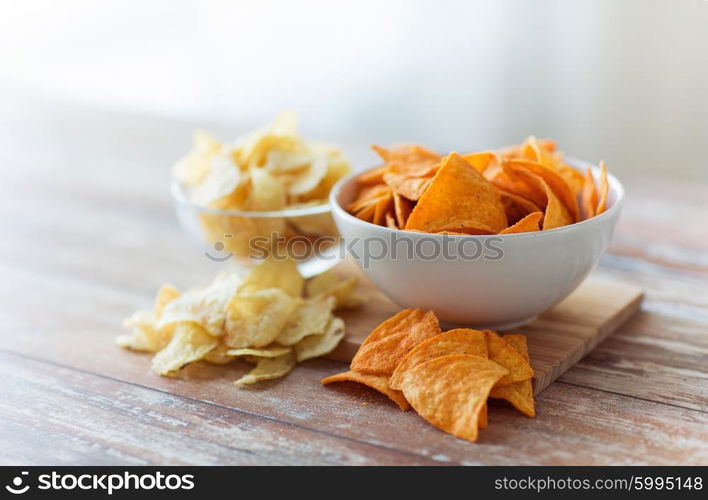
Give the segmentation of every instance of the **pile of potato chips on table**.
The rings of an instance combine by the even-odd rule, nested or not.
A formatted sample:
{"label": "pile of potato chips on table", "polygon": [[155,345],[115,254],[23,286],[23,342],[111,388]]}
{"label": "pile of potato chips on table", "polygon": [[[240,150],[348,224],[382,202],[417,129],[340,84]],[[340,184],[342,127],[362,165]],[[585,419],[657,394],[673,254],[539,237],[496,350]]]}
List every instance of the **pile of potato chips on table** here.
{"label": "pile of potato chips on table", "polygon": [[117,337],[117,343],[122,347],[153,353],[152,368],[156,373],[166,376],[173,375],[190,363],[201,360],[216,364],[225,364],[237,358],[253,363],[256,367],[235,382],[240,385],[284,376],[299,362],[330,353],[345,335],[344,322],[332,313],[337,308],[358,306],[365,298],[356,291],[357,283],[355,278],[340,280],[331,270],[307,281],[299,274],[294,260],[277,260],[272,258],[263,261],[246,275],[236,271],[220,273],[211,284],[182,293],[167,284],[158,291],[153,310],[140,310],[125,320],[124,324],[132,333]]}
{"label": "pile of potato chips on table", "polygon": [[486,151],[463,155],[452,153],[445,157],[416,144],[392,149],[373,147],[385,163],[381,166],[363,173],[357,178],[359,187],[357,198],[345,208],[352,214],[365,221],[395,229],[429,233],[475,235],[519,233],[553,229],[591,218],[604,212],[607,206],[608,184],[605,166],[601,161],[598,186],[588,166],[584,175],[566,163],[553,141],[530,137],[523,144],[509,147],[499,151]]}
{"label": "pile of potato chips on table", "polygon": [[[331,187],[350,170],[349,164],[339,148],[330,144],[303,141],[298,135],[296,118],[291,112],[278,117],[273,124],[254,131],[230,143],[223,144],[204,133],[196,133],[194,148],[174,165],[173,175],[193,205],[210,209],[199,213],[199,219],[206,241],[211,244],[218,242],[227,250],[240,257],[249,255],[249,242],[254,238],[271,238],[274,234],[282,237],[336,235],[336,230],[329,213],[298,215],[296,210],[325,204]],[[282,215],[259,216],[259,213],[282,212]]]}
{"label": "pile of potato chips on table", "polygon": [[530,365],[526,341],[524,335],[512,334],[501,336],[494,332],[459,328],[442,332],[437,318],[432,311],[425,312],[419,309],[406,309],[381,323],[364,341],[351,362],[349,371],[325,378],[321,383],[354,382],[366,385],[386,395],[404,411],[412,407],[423,418],[433,425],[458,437],[472,441],[477,440],[479,428],[487,427],[487,399],[492,398],[506,400],[528,417],[535,416],[532,384],[533,370]]}

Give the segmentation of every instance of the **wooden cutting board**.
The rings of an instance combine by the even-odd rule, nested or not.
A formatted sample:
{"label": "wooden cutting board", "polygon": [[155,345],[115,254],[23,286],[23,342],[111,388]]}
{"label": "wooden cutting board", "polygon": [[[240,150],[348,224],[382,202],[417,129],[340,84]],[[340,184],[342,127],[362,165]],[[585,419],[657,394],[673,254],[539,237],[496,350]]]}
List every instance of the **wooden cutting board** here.
{"label": "wooden cutting board", "polygon": [[[581,359],[639,310],[644,293],[639,287],[602,278],[597,278],[590,276],[579,288],[563,301],[541,315],[532,323],[512,330],[527,336],[531,364],[534,369],[534,393],[538,394]],[[402,309],[384,295],[350,262],[344,262],[337,267],[337,272],[342,275],[356,274],[361,281],[362,292],[369,296],[369,302],[361,308],[340,313],[347,325],[347,335],[336,349],[327,357],[349,363],[366,336],[380,323]]]}

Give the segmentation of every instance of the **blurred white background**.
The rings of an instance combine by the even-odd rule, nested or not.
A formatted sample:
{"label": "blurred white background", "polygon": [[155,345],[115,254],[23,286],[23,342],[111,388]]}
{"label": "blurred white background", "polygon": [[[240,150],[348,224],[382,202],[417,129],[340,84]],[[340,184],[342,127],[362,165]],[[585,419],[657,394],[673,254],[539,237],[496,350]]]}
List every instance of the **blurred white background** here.
{"label": "blurred white background", "polygon": [[[0,118],[11,129],[21,103],[59,102],[67,109],[99,109],[218,129],[225,140],[269,120],[282,109],[299,110],[308,137],[347,143],[356,159],[370,142],[417,141],[441,150],[487,148],[523,140],[529,134],[554,137],[572,155],[595,161],[605,158],[611,170],[622,175],[647,173],[708,180],[708,0],[524,0],[488,1],[359,0],[354,2],[315,0],[288,1],[162,0],[116,1],[66,0],[3,0],[0,21]],[[173,139],[179,151],[189,148],[189,136],[180,133]],[[48,133],[61,122],[36,133]]]}

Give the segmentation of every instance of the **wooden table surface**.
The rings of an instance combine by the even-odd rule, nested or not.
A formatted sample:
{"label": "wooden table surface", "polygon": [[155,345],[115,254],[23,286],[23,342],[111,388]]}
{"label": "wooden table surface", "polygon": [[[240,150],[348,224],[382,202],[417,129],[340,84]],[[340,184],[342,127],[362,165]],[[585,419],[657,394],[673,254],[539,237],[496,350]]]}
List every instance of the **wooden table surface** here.
{"label": "wooden table surface", "polygon": [[0,336],[0,462],[4,464],[349,464],[354,465],[519,464],[708,464],[708,184],[641,178],[624,178],[629,198],[610,250],[597,272],[644,287],[646,295],[642,311],[537,398],[538,418],[529,419],[502,405],[490,408],[490,423],[475,445],[438,431],[411,412],[403,413],[385,399],[364,389],[322,389],[318,380],[345,367],[334,361],[314,360],[301,365],[285,379],[238,391],[231,384],[243,367],[190,366],[179,379],[160,378],[149,371],[149,356],[123,351],[113,344],[124,316],[148,306],[161,282],[187,287],[207,281],[221,266],[202,257],[176,224],[167,187],[169,164],[187,145],[192,125],[32,100],[15,103],[5,102],[0,127]]}

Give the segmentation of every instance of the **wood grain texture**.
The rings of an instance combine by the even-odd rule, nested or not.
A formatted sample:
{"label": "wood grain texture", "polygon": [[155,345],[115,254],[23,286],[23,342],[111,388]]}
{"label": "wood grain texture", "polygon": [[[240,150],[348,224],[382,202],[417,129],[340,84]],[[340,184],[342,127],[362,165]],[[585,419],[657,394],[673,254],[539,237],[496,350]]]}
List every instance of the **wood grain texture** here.
{"label": "wood grain texture", "polygon": [[[0,462],[7,464],[399,464],[708,464],[708,228],[700,214],[708,213],[708,185],[688,185],[646,178],[624,179],[629,195],[613,244],[594,277],[639,287],[647,292],[640,311],[537,397],[538,418],[528,419],[502,404],[490,407],[490,424],[475,445],[442,433],[411,412],[403,413],[378,394],[361,387],[322,388],[319,379],[342,370],[345,365],[328,359],[304,362],[287,378],[240,391],[231,384],[247,368],[238,363],[222,368],[198,363],[171,380],[150,373],[148,356],[120,350],[113,343],[123,317],[151,303],[154,292],[165,281],[184,288],[204,283],[227,265],[210,262],[184,237],[173,216],[167,185],[169,163],[187,147],[193,126],[172,121],[17,98],[3,108],[5,120],[0,121],[0,157],[3,173],[0,189],[0,404]],[[387,311],[367,309],[366,320],[375,326]]]}
{"label": "wood grain texture", "polygon": [[[640,287],[606,279],[590,278],[566,299],[531,323],[513,330],[527,337],[530,358],[534,373],[534,394],[540,393],[634,315],[639,310],[644,294]],[[362,308],[346,313],[347,335],[336,349],[327,358],[349,363],[364,340],[378,323],[398,312],[400,308],[376,291],[374,285],[348,261],[340,265],[339,273],[344,276],[356,275],[362,282],[360,292],[372,298]]]}

